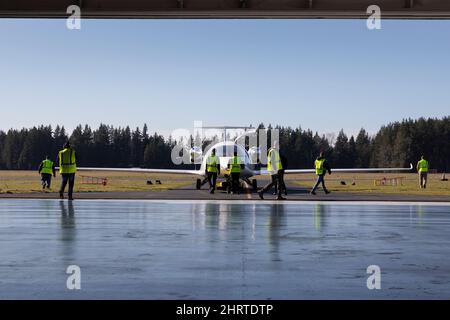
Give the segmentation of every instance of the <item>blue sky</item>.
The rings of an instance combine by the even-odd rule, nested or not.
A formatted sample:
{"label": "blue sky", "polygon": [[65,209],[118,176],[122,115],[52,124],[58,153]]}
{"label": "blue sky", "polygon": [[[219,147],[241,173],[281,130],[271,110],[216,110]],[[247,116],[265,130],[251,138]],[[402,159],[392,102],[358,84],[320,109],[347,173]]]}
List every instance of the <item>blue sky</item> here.
{"label": "blue sky", "polygon": [[367,30],[364,20],[82,20],[82,30],[67,30],[64,20],[17,20],[1,19],[0,24],[0,102],[1,108],[0,129],[29,127],[40,124],[62,124],[71,130],[79,123],[96,126],[100,123],[139,126],[146,122],[151,130],[167,134],[177,128],[193,128],[193,120],[201,120],[206,125],[255,125],[261,122],[314,129],[320,133],[338,132],[342,128],[349,133],[356,133],[361,126],[373,133],[383,124],[405,118],[449,116],[450,86],[450,21],[383,21],[382,30]]}

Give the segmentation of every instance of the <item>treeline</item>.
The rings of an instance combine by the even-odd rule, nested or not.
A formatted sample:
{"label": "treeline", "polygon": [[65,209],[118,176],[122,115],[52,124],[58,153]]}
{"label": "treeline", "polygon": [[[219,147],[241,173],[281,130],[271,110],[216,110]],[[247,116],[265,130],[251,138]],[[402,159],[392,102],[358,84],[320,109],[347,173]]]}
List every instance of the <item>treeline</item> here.
{"label": "treeline", "polygon": [[[310,168],[319,151],[324,151],[332,166],[344,168],[355,167],[407,167],[411,161],[414,165],[423,153],[430,162],[431,167],[441,172],[449,170],[450,148],[450,117],[439,119],[429,119],[407,120],[391,123],[381,128],[373,137],[362,128],[357,136],[348,137],[342,129],[336,138],[317,134],[310,130],[276,126],[280,131],[280,148],[288,159],[289,168]],[[171,160],[171,151],[177,142],[170,138],[166,139],[157,133],[149,134],[147,125],[132,130],[128,127],[119,128],[102,124],[93,131],[88,125],[76,127],[69,136],[64,127],[57,126],[54,130],[50,125],[18,130],[12,129],[7,132],[0,131],[0,169],[35,169],[46,154],[56,161],[57,152],[68,138],[77,151],[79,166],[107,167],[182,168],[173,164]]]}
{"label": "treeline", "polygon": [[36,169],[38,165],[46,155],[56,162],[58,152],[69,138],[73,147],[77,152],[77,165],[88,167],[137,167],[170,168],[176,167],[171,162],[171,151],[174,144],[170,139],[166,141],[163,136],[157,134],[149,135],[147,125],[143,126],[142,131],[139,127],[132,131],[129,127],[119,128],[102,124],[94,131],[88,125],[82,126],[77,126],[69,136],[64,127],[57,126],[53,131],[51,126],[42,126],[19,130],[11,129],[6,133],[0,130],[0,169]]}
{"label": "treeline", "polygon": [[392,123],[382,127],[374,136],[371,136],[362,128],[357,136],[347,136],[342,129],[334,140],[314,133],[310,130],[306,130],[278,127],[280,131],[280,145],[289,160],[289,168],[305,168],[310,167],[318,153],[322,150],[326,152],[326,157],[330,160],[332,167],[346,168],[383,167],[408,167],[411,162],[415,166],[422,154],[429,160],[431,168],[436,169],[440,172],[446,172],[450,167],[450,116],[442,119],[427,119],[421,118],[417,120],[410,119]]}

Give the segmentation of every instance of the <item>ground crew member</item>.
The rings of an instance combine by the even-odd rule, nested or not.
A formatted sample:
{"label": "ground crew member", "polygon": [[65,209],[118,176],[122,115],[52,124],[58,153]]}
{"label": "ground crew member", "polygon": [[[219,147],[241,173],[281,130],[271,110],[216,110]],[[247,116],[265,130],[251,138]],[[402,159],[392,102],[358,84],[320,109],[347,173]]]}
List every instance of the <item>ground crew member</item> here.
{"label": "ground crew member", "polygon": [[213,194],[215,190],[218,173],[220,172],[220,164],[219,157],[216,156],[216,149],[212,149],[211,153],[208,157],[206,161],[206,173],[208,180],[210,188],[210,193]]}
{"label": "ground crew member", "polygon": [[265,186],[262,190],[258,192],[259,197],[264,200],[263,194],[274,186],[277,186],[277,200],[286,200],[281,195],[282,190],[282,186],[284,183],[282,170],[283,168],[282,166],[280,154],[278,150],[278,143],[275,141],[273,147],[269,150],[268,155],[268,161],[267,170],[271,177],[271,182]]}
{"label": "ground crew member", "polygon": [[236,151],[234,151],[234,156],[230,159],[228,164],[227,166],[230,171],[231,178],[231,182],[228,187],[228,192],[230,192],[230,188],[232,194],[236,193],[239,194],[239,181],[241,169],[244,169],[244,165],[241,160],[238,156]]}
{"label": "ground crew member", "polygon": [[419,160],[416,167],[419,174],[419,180],[420,188],[426,188],[427,179],[427,175],[429,167],[429,164],[427,160],[425,160],[423,154],[421,157],[421,160]]}
{"label": "ground crew member", "polygon": [[310,193],[313,195],[317,194],[315,192],[315,191],[319,185],[321,183],[325,193],[327,194],[331,192],[326,189],[324,178],[327,170],[329,174],[331,174],[331,170],[329,165],[327,161],[324,157],[324,153],[322,151],[319,156],[315,161],[315,172],[317,176],[317,180],[315,185],[311,191]]}
{"label": "ground crew member", "polygon": [[64,199],[64,193],[67,183],[69,184],[68,193],[69,200],[73,200],[73,191],[75,179],[75,174],[77,169],[76,162],[76,152],[71,147],[70,143],[68,142],[64,145],[64,149],[59,152],[59,168],[62,179],[60,191],[60,199]]}
{"label": "ground crew member", "polygon": [[42,189],[46,189],[44,188],[50,189],[52,176],[52,174],[54,178],[56,175],[55,167],[53,161],[49,160],[49,156],[46,156],[44,160],[41,163],[39,167],[38,171],[41,176]]}
{"label": "ground crew member", "polygon": [[[281,179],[279,180],[283,182],[281,183],[282,193],[284,190],[284,195],[287,196],[287,189],[284,180],[284,173],[288,166],[288,162],[286,157],[280,151],[280,156],[282,167],[282,168],[279,172]],[[275,185],[273,196],[277,194],[278,184]]]}

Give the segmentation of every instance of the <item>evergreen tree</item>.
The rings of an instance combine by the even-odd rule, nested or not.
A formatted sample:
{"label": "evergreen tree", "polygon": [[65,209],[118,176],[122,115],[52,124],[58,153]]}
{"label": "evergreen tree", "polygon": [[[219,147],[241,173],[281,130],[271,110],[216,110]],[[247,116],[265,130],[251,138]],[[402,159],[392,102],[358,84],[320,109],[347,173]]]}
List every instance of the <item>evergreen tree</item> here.
{"label": "evergreen tree", "polygon": [[352,167],[351,166],[351,159],[349,153],[349,144],[347,135],[344,133],[343,129],[341,129],[336,139],[336,142],[333,149],[333,167],[346,168]]}
{"label": "evergreen tree", "polygon": [[28,170],[37,169],[40,163],[46,156],[50,157],[53,147],[53,141],[51,125],[47,127],[41,126],[38,128],[34,127],[27,132],[22,149],[21,150],[18,161],[18,169],[23,169]]}
{"label": "evergreen tree", "polygon": [[355,155],[356,153],[355,166],[358,168],[369,168],[370,164],[372,149],[372,143],[370,138],[367,132],[362,127],[357,136],[355,143]]}
{"label": "evergreen tree", "polygon": [[347,154],[348,154],[347,159],[347,165],[349,168],[354,167],[355,167],[356,159],[357,159],[356,148],[356,144],[355,140],[353,136],[352,135],[348,143],[348,147]]}
{"label": "evergreen tree", "polygon": [[133,167],[139,167],[142,165],[143,159],[143,143],[142,139],[143,139],[142,135],[139,129],[139,127],[137,127],[135,131],[132,132],[130,151],[131,165]]}
{"label": "evergreen tree", "polygon": [[93,148],[95,151],[94,157],[96,162],[99,167],[108,167],[110,163],[111,152],[110,148],[111,146],[110,131],[108,125],[100,124],[99,128],[93,132]]}
{"label": "evergreen tree", "polygon": [[5,169],[6,167],[3,158],[2,153],[4,149],[5,146],[6,134],[5,132],[0,130],[0,169]]}
{"label": "evergreen tree", "polygon": [[19,169],[18,162],[19,162],[19,158],[23,148],[24,142],[28,133],[28,129],[22,129],[21,131],[10,129],[7,134],[4,141],[4,148],[2,151],[2,158],[6,169],[14,170]]}
{"label": "evergreen tree", "polygon": [[53,135],[52,150],[50,155],[49,155],[51,160],[54,160],[57,164],[58,162],[58,152],[62,149],[64,145],[68,140],[69,138],[66,133],[64,126],[60,127],[61,126],[57,125],[54,131]]}

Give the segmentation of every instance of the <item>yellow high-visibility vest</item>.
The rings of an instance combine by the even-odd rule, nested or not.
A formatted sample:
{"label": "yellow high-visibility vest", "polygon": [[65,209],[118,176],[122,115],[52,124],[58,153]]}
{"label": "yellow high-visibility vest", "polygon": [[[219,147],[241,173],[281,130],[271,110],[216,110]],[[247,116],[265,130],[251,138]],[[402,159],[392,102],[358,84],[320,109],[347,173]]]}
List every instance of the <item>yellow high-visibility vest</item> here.
{"label": "yellow high-visibility vest", "polygon": [[66,174],[75,173],[76,171],[76,161],[75,152],[72,148],[67,148],[59,152],[59,168],[60,166],[59,172],[62,174]]}
{"label": "yellow high-visibility vest", "polygon": [[47,160],[43,160],[42,163],[41,174],[53,174],[53,162],[51,160],[45,159]]}
{"label": "yellow high-visibility vest", "polygon": [[241,171],[241,161],[239,157],[237,156],[233,156],[230,160],[230,173],[240,173]]}
{"label": "yellow high-visibility vest", "polygon": [[324,164],[325,160],[324,158],[320,159],[315,160],[315,169],[316,175],[323,175],[325,172]]}
{"label": "yellow high-visibility vest", "polygon": [[281,162],[280,154],[279,154],[278,150],[272,148],[269,150],[268,157],[268,161],[267,170],[270,172],[276,172],[283,169]]}
{"label": "yellow high-visibility vest", "polygon": [[420,159],[422,160],[418,161],[417,167],[420,169],[418,169],[419,173],[423,173],[428,172],[428,166],[429,168],[428,161],[424,159]]}
{"label": "yellow high-visibility vest", "polygon": [[207,172],[217,173],[218,172],[217,167],[218,163],[219,165],[219,160],[217,156],[215,155],[210,155],[207,159],[206,164],[207,168]]}

